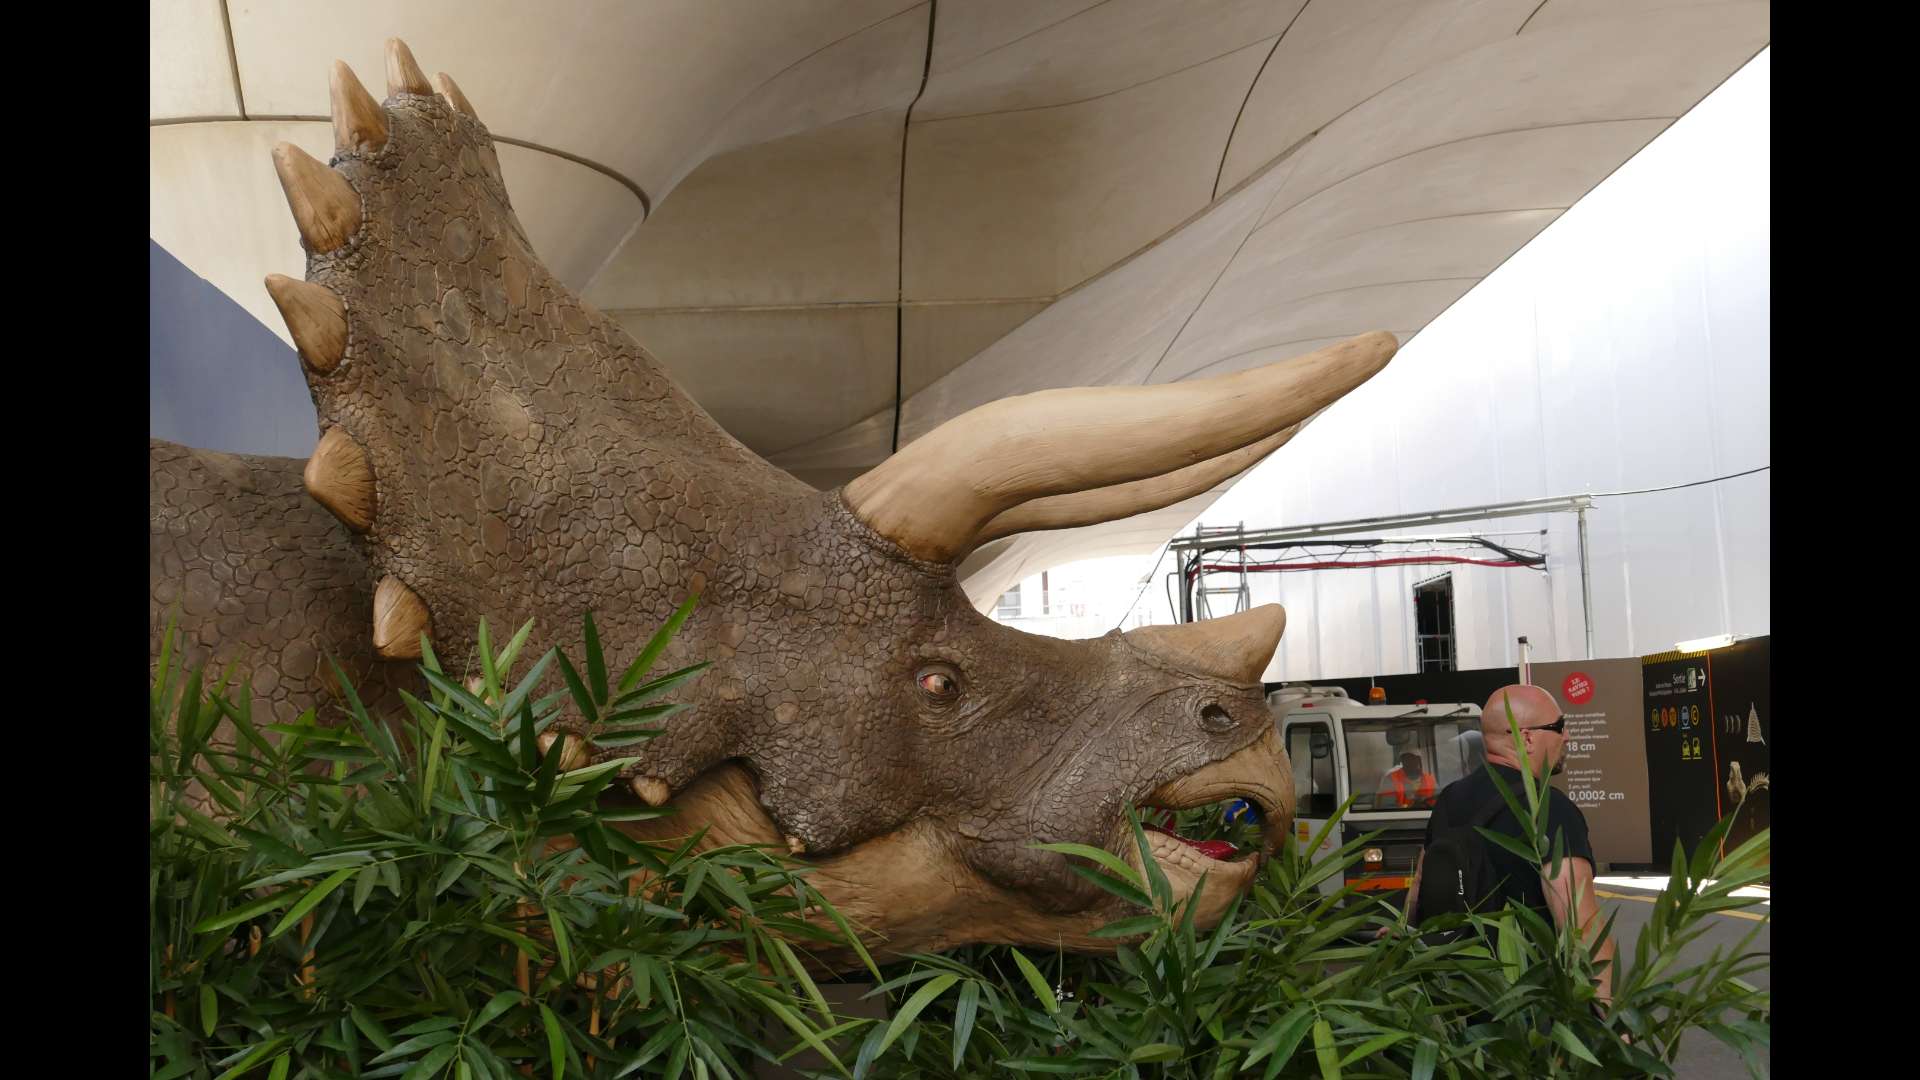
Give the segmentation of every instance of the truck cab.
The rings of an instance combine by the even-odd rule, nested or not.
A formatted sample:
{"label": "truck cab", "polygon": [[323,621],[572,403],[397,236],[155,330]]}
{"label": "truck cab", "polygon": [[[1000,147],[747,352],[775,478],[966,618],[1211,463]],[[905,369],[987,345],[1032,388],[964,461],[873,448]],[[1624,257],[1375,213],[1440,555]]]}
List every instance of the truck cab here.
{"label": "truck cab", "polygon": [[[1354,800],[1336,835],[1327,836],[1309,858],[1319,859],[1366,833],[1383,830],[1346,875],[1345,884],[1398,904],[1410,886],[1433,803],[1441,789],[1481,768],[1485,758],[1480,733],[1480,706],[1467,704],[1366,705],[1351,699],[1342,687],[1284,685],[1267,695],[1293,770],[1297,797],[1295,839],[1301,850],[1348,798]],[[1318,887],[1327,894],[1339,892],[1343,882],[1329,878]]]}

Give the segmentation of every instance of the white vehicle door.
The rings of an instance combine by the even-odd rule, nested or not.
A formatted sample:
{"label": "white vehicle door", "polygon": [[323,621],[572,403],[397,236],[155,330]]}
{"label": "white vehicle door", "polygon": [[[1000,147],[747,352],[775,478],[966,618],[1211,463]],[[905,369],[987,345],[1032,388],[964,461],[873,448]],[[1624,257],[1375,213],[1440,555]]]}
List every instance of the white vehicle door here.
{"label": "white vehicle door", "polygon": [[[1337,831],[1328,832],[1317,848],[1310,852],[1305,849],[1312,838],[1320,834],[1339,805],[1335,733],[1330,715],[1323,713],[1303,713],[1288,717],[1284,734],[1285,749],[1292,766],[1297,801],[1293,839],[1295,847],[1311,860],[1326,858],[1340,845]],[[1327,893],[1338,892],[1341,885],[1340,876],[1335,875],[1319,884],[1320,891]]]}

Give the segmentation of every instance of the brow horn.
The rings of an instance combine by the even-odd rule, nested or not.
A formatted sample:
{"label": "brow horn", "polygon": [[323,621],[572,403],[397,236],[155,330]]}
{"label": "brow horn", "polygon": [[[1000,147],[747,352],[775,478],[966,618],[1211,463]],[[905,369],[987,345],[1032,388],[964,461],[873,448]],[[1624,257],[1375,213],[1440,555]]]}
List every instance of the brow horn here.
{"label": "brow horn", "polygon": [[[1209,379],[1139,387],[1101,387],[1049,390],[988,403],[949,421],[850,483],[843,494],[848,505],[865,523],[918,558],[952,562],[972,549],[995,516],[1030,500],[1132,483],[1197,465],[1248,446],[1309,418],[1383,368],[1398,347],[1393,335],[1375,331],[1280,363]],[[1102,521],[1147,507],[1125,497],[1098,510]]]}

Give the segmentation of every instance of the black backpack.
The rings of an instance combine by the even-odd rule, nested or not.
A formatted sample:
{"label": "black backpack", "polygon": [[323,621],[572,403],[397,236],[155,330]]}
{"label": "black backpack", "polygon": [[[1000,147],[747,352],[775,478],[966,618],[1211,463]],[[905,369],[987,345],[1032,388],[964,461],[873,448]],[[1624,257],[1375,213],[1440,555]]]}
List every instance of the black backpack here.
{"label": "black backpack", "polygon": [[[1490,858],[1490,844],[1474,827],[1487,827],[1507,805],[1497,791],[1488,804],[1465,824],[1451,825],[1437,830],[1432,843],[1426,847],[1416,907],[1418,925],[1442,915],[1487,911],[1496,906],[1503,877]],[[1451,940],[1471,931],[1463,928],[1460,932],[1444,932],[1437,936]]]}

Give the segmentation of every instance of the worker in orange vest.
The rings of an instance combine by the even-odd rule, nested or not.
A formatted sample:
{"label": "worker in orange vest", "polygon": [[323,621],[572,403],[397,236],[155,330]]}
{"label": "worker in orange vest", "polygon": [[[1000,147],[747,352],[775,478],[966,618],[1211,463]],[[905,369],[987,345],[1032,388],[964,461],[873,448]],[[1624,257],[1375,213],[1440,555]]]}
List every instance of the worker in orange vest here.
{"label": "worker in orange vest", "polygon": [[[1388,771],[1383,778],[1375,803],[1376,809],[1411,808],[1418,806],[1431,806],[1437,794],[1434,778],[1431,773],[1425,772],[1422,758],[1416,753],[1409,752],[1401,754],[1400,765]],[[1408,788],[1410,780],[1414,786],[1413,796],[1409,799]]]}

